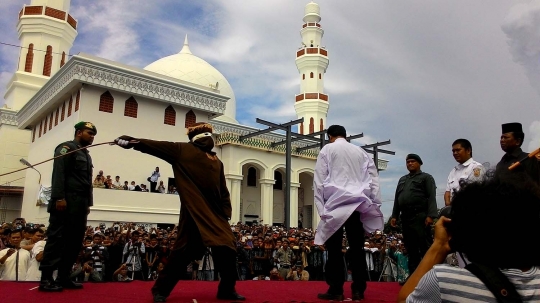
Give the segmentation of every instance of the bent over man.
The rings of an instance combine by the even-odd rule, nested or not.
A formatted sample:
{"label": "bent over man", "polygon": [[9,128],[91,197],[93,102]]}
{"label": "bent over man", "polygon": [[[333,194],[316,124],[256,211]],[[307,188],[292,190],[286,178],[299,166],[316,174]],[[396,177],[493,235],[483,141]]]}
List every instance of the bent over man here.
{"label": "bent over man", "polygon": [[342,251],[342,241],[345,230],[349,247],[348,251],[353,282],[351,286],[353,300],[363,300],[367,284],[365,280],[366,264],[364,245],[365,232],[370,232],[383,229],[383,216],[380,210],[381,202],[379,188],[379,181],[377,169],[373,161],[363,149],[346,141],[346,131],[343,126],[333,125],[328,128],[327,134],[330,144],[325,145],[320,152],[316,163],[314,180],[315,202],[319,214],[321,218],[315,236],[315,244],[321,245],[325,244],[328,254],[328,259],[325,266],[325,273],[326,282],[329,286],[328,291],[318,295],[318,299],[343,301],[343,287],[345,280],[345,264]]}
{"label": "bent over man", "polygon": [[227,300],[245,300],[235,290],[236,276],[236,250],[235,239],[228,222],[232,211],[229,192],[226,186],[223,164],[212,150],[214,146],[212,135],[212,126],[207,123],[198,123],[188,129],[189,143],[157,141],[121,136],[115,140],[120,147],[131,148],[155,156],[171,164],[172,166],[181,202],[177,241],[165,267],[160,273],[152,289],[152,293],[155,302],[164,302],[182,276],[188,264],[193,260],[200,260],[208,247],[212,247],[215,269],[219,274],[221,279],[218,287],[217,298]]}

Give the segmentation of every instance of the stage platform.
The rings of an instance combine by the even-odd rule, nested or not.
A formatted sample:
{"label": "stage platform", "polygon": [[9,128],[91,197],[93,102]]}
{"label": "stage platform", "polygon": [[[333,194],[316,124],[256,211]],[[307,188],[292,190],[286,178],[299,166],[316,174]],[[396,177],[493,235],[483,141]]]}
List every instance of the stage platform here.
{"label": "stage platform", "polygon": [[[65,290],[59,293],[44,293],[37,290],[38,282],[6,282],[0,281],[0,301],[21,303],[32,302],[46,303],[51,302],[90,303],[153,302],[150,289],[154,282],[135,281],[127,283],[112,282],[102,283],[85,283],[83,290]],[[317,294],[327,291],[327,284],[322,281],[305,282],[297,281],[238,281],[236,288],[238,292],[246,297],[246,303],[258,303],[293,302],[297,303],[326,302],[317,299]],[[232,302],[215,299],[218,282],[196,281],[180,281],[171,295],[167,298],[167,302],[174,303]],[[386,302],[396,302],[397,297],[400,287],[398,283],[388,282],[368,282],[368,286],[363,303]],[[350,281],[345,286],[345,302],[351,301]]]}

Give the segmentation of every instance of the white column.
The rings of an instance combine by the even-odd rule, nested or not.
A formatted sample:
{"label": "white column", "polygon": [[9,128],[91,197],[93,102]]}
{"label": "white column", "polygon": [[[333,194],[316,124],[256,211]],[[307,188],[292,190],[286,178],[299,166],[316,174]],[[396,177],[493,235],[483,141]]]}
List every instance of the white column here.
{"label": "white column", "polygon": [[240,211],[241,189],[241,182],[243,179],[243,175],[229,174],[225,174],[228,190],[229,188],[232,211],[230,223],[234,223],[240,221]]}
{"label": "white column", "polygon": [[261,187],[261,217],[263,221],[262,224],[272,225],[273,221],[273,186],[276,180],[270,179],[259,179],[259,183]]}
{"label": "white column", "polygon": [[296,182],[291,182],[290,185],[290,198],[289,221],[291,226],[289,227],[298,227],[298,188],[300,187],[300,183]]}

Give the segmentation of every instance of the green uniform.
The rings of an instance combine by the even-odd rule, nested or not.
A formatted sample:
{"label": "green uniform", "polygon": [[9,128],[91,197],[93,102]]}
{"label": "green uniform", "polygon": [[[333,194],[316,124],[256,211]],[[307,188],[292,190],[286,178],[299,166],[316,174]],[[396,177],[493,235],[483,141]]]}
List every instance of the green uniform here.
{"label": "green uniform", "polygon": [[394,218],[400,217],[403,230],[403,240],[408,252],[409,260],[408,264],[410,273],[414,272],[420,261],[427,251],[432,242],[431,230],[430,226],[425,227],[425,221],[427,217],[437,218],[436,187],[433,177],[429,174],[419,171],[418,173],[405,175],[399,179],[396,191],[392,216]]}
{"label": "green uniform", "polygon": [[[42,272],[42,279],[52,280],[52,272],[58,268],[58,280],[63,281],[68,279],[72,267],[80,251],[86,228],[88,207],[93,206],[92,197],[92,160],[87,150],[84,149],[54,160],[52,176],[51,201],[48,206],[48,211],[50,215],[47,233],[48,239],[44,251],[43,259],[39,265]],[[56,146],[54,156],[59,156],[82,147],[75,141],[68,141]],[[56,200],[66,199],[67,209],[63,211],[56,210]]]}

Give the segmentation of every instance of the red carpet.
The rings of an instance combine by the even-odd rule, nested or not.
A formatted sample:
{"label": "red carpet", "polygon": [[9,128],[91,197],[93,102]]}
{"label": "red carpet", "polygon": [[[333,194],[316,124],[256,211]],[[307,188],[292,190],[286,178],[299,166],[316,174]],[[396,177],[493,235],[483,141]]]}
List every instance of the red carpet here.
{"label": "red carpet", "polygon": [[[150,291],[153,282],[134,281],[130,283],[86,283],[83,290],[66,290],[60,293],[44,293],[37,290],[38,283],[28,282],[0,282],[0,302],[15,302],[19,303],[34,302],[44,303],[51,302],[95,303],[122,302],[153,302]],[[327,288],[326,283],[321,281],[307,282],[279,281],[239,281],[236,287],[237,291],[248,299],[244,302],[270,303],[277,302],[294,302],[298,303],[319,302],[329,302],[317,300],[317,293],[325,292]],[[215,299],[218,282],[192,281],[180,281],[177,285],[172,294],[168,297],[167,302],[178,303],[228,302]],[[368,286],[363,303],[382,302],[395,302],[400,288],[399,283],[385,282],[368,282]],[[351,301],[350,282],[345,284],[345,301]]]}

